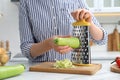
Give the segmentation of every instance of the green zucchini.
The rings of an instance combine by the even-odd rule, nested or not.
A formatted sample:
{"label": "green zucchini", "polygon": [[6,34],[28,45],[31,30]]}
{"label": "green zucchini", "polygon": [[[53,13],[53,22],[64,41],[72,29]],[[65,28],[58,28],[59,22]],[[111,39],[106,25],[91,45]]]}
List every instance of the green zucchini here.
{"label": "green zucchini", "polygon": [[54,39],[54,43],[60,46],[66,46],[67,45],[73,48],[79,48],[80,46],[80,40],[78,38],[74,37],[69,37],[71,38],[56,38]]}
{"label": "green zucchini", "polygon": [[16,65],[10,66],[0,66],[0,80],[3,79],[5,79],[11,77],[16,76],[24,72],[25,68],[24,65],[20,64]]}

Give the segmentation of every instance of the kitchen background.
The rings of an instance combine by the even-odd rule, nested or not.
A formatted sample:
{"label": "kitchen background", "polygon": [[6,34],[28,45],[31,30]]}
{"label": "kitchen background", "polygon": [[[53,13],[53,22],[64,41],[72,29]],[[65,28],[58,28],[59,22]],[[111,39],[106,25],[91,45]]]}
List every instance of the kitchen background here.
{"label": "kitchen background", "polygon": [[[17,0],[0,0],[0,40],[4,41],[9,40],[10,44],[10,51],[12,52],[12,56],[16,55],[17,53],[21,53],[20,49],[19,45],[20,46],[19,32],[18,21],[18,2],[13,2]],[[120,0],[87,0],[87,2],[92,12],[96,14],[95,15],[98,20],[104,28],[108,33],[108,34],[113,33],[113,31],[116,27],[118,30],[120,34]],[[110,58],[114,58],[115,56],[120,55],[120,52],[116,51],[112,52],[114,51],[109,51],[108,53],[107,48],[107,43],[106,45],[102,45],[102,46],[95,45],[91,46],[91,49],[92,57],[96,59]]]}

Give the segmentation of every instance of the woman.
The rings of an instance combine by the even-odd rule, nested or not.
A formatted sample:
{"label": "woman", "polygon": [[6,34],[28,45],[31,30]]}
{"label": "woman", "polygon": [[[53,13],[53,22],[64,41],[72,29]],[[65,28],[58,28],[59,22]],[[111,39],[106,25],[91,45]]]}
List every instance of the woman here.
{"label": "woman", "polygon": [[72,26],[71,24],[77,20],[82,20],[84,19],[91,24],[90,27],[90,36],[94,43],[101,44],[105,44],[107,40],[107,36],[106,32],[101,26],[94,16],[93,15],[89,10],[85,1],[83,0],[20,0],[19,19],[19,25],[21,44],[21,49],[23,54],[31,61],[41,61],[39,62],[46,61],[53,61],[56,59],[60,60],[63,59],[67,58],[70,59],[71,57],[70,50],[71,52],[72,48],[68,46],[58,46],[53,43],[54,36],[55,37],[69,37],[71,34]]}

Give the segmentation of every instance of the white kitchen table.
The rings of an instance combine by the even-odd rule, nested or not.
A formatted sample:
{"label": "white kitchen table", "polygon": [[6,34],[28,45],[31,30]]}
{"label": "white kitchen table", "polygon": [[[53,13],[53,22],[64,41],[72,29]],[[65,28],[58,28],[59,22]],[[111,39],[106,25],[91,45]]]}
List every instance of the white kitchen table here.
{"label": "white kitchen table", "polygon": [[21,60],[13,60],[12,62],[12,60],[5,65],[23,64],[24,64],[26,68],[25,72],[20,75],[18,75],[18,76],[6,79],[4,80],[120,80],[120,74],[118,73],[114,73],[110,71],[110,68],[112,60],[93,60],[92,63],[98,63],[102,64],[102,69],[95,74],[93,75],[87,75],[73,74],[57,73],[41,72],[30,72],[29,69],[30,66],[35,64],[37,63],[32,64],[34,63],[29,63],[26,59],[25,61],[19,58]]}

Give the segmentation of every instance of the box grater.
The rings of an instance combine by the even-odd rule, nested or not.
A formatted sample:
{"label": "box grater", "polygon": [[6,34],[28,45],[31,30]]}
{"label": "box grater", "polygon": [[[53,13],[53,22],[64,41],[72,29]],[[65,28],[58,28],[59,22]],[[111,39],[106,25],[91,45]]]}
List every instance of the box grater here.
{"label": "box grater", "polygon": [[73,26],[72,36],[75,37],[79,38],[80,42],[80,45],[82,45],[78,48],[73,50],[71,54],[72,54],[71,59],[72,57],[72,62],[75,64],[90,64],[91,62],[91,56],[89,44],[89,27],[87,26],[90,26],[90,23],[89,23],[84,20],[80,20],[82,21],[75,22],[72,24]]}

